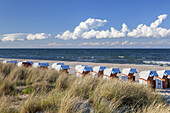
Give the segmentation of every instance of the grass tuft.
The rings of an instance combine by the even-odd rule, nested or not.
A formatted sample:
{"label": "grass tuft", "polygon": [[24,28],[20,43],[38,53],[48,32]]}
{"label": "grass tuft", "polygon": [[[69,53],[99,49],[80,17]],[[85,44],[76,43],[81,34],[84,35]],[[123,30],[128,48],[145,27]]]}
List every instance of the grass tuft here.
{"label": "grass tuft", "polygon": [[9,64],[4,64],[0,63],[0,112],[27,113],[41,112],[48,113],[57,113],[55,112],[63,113],[86,112],[102,113],[119,112],[132,112],[149,113],[153,112],[156,113],[165,112],[169,112],[170,107],[163,98],[151,89],[150,87],[138,84],[139,83],[125,81],[123,82],[116,79],[111,80],[107,80],[100,78],[93,78],[90,74],[82,78],[75,77],[74,75],[69,75],[65,73],[54,71],[56,70],[51,70],[19,67]]}

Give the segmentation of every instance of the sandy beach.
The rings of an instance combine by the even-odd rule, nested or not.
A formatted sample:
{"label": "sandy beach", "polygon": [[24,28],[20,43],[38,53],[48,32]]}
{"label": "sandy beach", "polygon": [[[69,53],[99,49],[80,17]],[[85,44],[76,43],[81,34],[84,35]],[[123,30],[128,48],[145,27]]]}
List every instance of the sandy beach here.
{"label": "sandy beach", "polygon": [[131,64],[122,64],[106,63],[101,63],[85,62],[81,62],[67,61],[63,61],[47,60],[42,60],[26,59],[10,59],[0,58],[0,60],[17,60],[18,62],[23,61],[33,61],[34,63],[41,62],[46,62],[50,63],[50,67],[48,68],[51,68],[51,65],[56,62],[60,62],[70,66],[70,73],[73,74],[75,73],[75,66],[78,65],[86,65],[94,67],[95,66],[106,66],[108,68],[112,67],[113,68],[119,68],[121,70],[124,68],[133,68],[137,69],[138,72],[142,71],[151,70],[170,70],[170,66],[165,66],[151,65],[147,65]]}

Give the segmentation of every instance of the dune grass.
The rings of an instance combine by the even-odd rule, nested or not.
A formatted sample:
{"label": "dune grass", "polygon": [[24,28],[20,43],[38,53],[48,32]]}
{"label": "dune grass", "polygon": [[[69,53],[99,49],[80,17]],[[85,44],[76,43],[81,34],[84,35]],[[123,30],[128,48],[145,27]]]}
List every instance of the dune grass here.
{"label": "dune grass", "polygon": [[60,113],[89,112],[94,113],[127,112],[137,112],[141,113],[162,112],[170,112],[169,107],[166,103],[166,101],[149,87],[132,82],[123,82],[116,79],[110,80],[105,80],[101,78],[92,78],[90,74],[83,78],[78,78],[73,75],[69,75],[65,73],[56,72],[55,70],[39,69],[19,67],[11,64],[0,64],[0,112],[28,113],[42,112],[47,113],[54,113],[58,112]]}

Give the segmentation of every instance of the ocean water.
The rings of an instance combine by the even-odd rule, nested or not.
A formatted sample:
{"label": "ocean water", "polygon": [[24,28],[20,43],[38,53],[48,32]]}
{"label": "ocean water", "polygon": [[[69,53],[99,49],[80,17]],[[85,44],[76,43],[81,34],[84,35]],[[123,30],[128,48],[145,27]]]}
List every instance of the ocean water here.
{"label": "ocean water", "polygon": [[25,59],[31,59],[50,60],[70,61],[92,62],[105,63],[111,63],[130,64],[142,64],[161,65],[170,65],[170,49],[0,49],[0,58],[6,58]]}

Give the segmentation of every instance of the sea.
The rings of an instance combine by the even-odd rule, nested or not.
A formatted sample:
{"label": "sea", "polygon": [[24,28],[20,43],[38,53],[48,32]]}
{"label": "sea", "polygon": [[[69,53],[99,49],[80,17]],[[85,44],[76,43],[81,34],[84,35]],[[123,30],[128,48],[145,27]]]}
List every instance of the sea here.
{"label": "sea", "polygon": [[170,49],[0,49],[0,58],[5,58],[24,59],[31,59],[46,60],[50,60],[69,61],[88,62],[106,63],[110,63],[129,64],[143,64],[167,66],[170,66]]}

